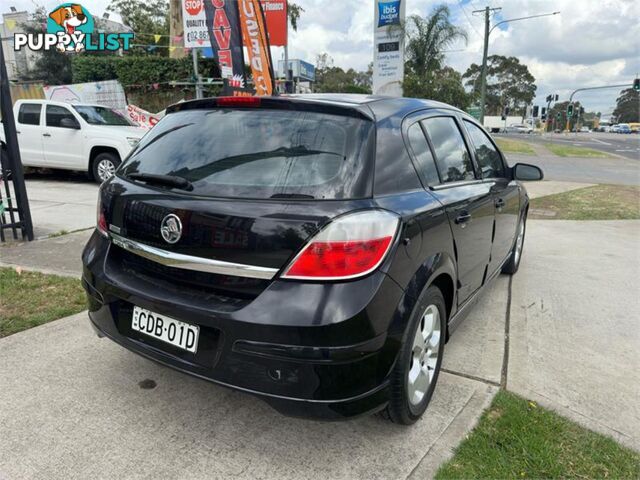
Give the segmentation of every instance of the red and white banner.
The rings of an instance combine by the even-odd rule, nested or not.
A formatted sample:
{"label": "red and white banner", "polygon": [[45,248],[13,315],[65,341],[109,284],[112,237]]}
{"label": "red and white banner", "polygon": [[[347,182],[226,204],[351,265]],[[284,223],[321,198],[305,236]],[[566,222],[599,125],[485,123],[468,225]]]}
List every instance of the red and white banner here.
{"label": "red and white banner", "polygon": [[142,127],[146,129],[150,129],[157,124],[160,119],[161,118],[134,105],[129,104],[127,107],[127,118]]}

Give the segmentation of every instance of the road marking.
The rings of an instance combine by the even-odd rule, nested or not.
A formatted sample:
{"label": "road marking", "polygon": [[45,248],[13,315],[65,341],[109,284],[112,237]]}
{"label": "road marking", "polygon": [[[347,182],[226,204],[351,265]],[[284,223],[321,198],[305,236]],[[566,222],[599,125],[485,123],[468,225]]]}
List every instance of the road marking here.
{"label": "road marking", "polygon": [[611,146],[611,144],[598,139],[592,138],[590,139],[594,141],[595,142],[596,142],[606,145]]}

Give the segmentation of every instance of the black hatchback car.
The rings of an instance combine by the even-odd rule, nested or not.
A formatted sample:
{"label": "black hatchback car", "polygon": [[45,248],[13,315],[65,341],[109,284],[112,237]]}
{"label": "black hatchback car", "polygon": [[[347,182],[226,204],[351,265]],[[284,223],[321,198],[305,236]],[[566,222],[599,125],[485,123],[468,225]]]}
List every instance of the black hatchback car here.
{"label": "black hatchback car", "polygon": [[510,168],[492,139],[472,117],[445,104],[415,99],[349,95],[295,95],[278,97],[220,97],[175,104],[121,165],[115,177],[101,186],[97,228],[83,252],[83,283],[90,303],[90,320],[98,334],[150,359],[213,382],[260,396],[284,414],[333,419],[386,410],[392,420],[409,425],[426,410],[436,384],[446,342],[485,286],[501,272],[515,273],[522,253],[529,198],[519,180],[542,179],[539,168],[521,163]]}

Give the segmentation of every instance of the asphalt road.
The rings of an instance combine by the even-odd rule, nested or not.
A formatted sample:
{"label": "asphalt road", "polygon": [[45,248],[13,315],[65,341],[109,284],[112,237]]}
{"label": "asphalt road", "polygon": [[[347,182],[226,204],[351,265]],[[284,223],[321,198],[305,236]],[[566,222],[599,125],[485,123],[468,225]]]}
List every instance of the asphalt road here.
{"label": "asphalt road", "polygon": [[524,140],[528,142],[537,143],[553,143],[578,146],[580,147],[589,148],[620,156],[637,161],[640,160],[640,135],[636,134],[619,134],[599,132],[593,132],[591,133],[560,133],[562,134],[549,133],[541,135],[534,134],[530,135],[516,134],[494,134],[494,136],[505,137]]}

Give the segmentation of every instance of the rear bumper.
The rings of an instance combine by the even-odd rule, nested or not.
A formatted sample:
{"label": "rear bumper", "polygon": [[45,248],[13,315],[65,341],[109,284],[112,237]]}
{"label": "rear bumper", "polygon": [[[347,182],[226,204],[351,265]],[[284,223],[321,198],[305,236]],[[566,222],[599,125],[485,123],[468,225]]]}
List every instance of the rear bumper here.
{"label": "rear bumper", "polygon": [[[83,284],[89,298],[91,323],[98,335],[105,336],[133,352],[191,375],[258,396],[283,414],[320,419],[340,419],[373,412],[383,408],[388,400],[388,378],[400,346],[400,330],[389,327],[401,315],[403,291],[383,273],[378,272],[360,281],[337,284],[310,284],[275,281],[256,298],[242,305],[230,307],[216,298],[186,298],[179,290],[173,291],[146,283],[130,275],[123,275],[109,268],[106,260],[109,247],[107,240],[93,236],[83,254],[84,269]],[[130,329],[133,304],[199,326],[201,332],[197,354],[184,352]]]}

